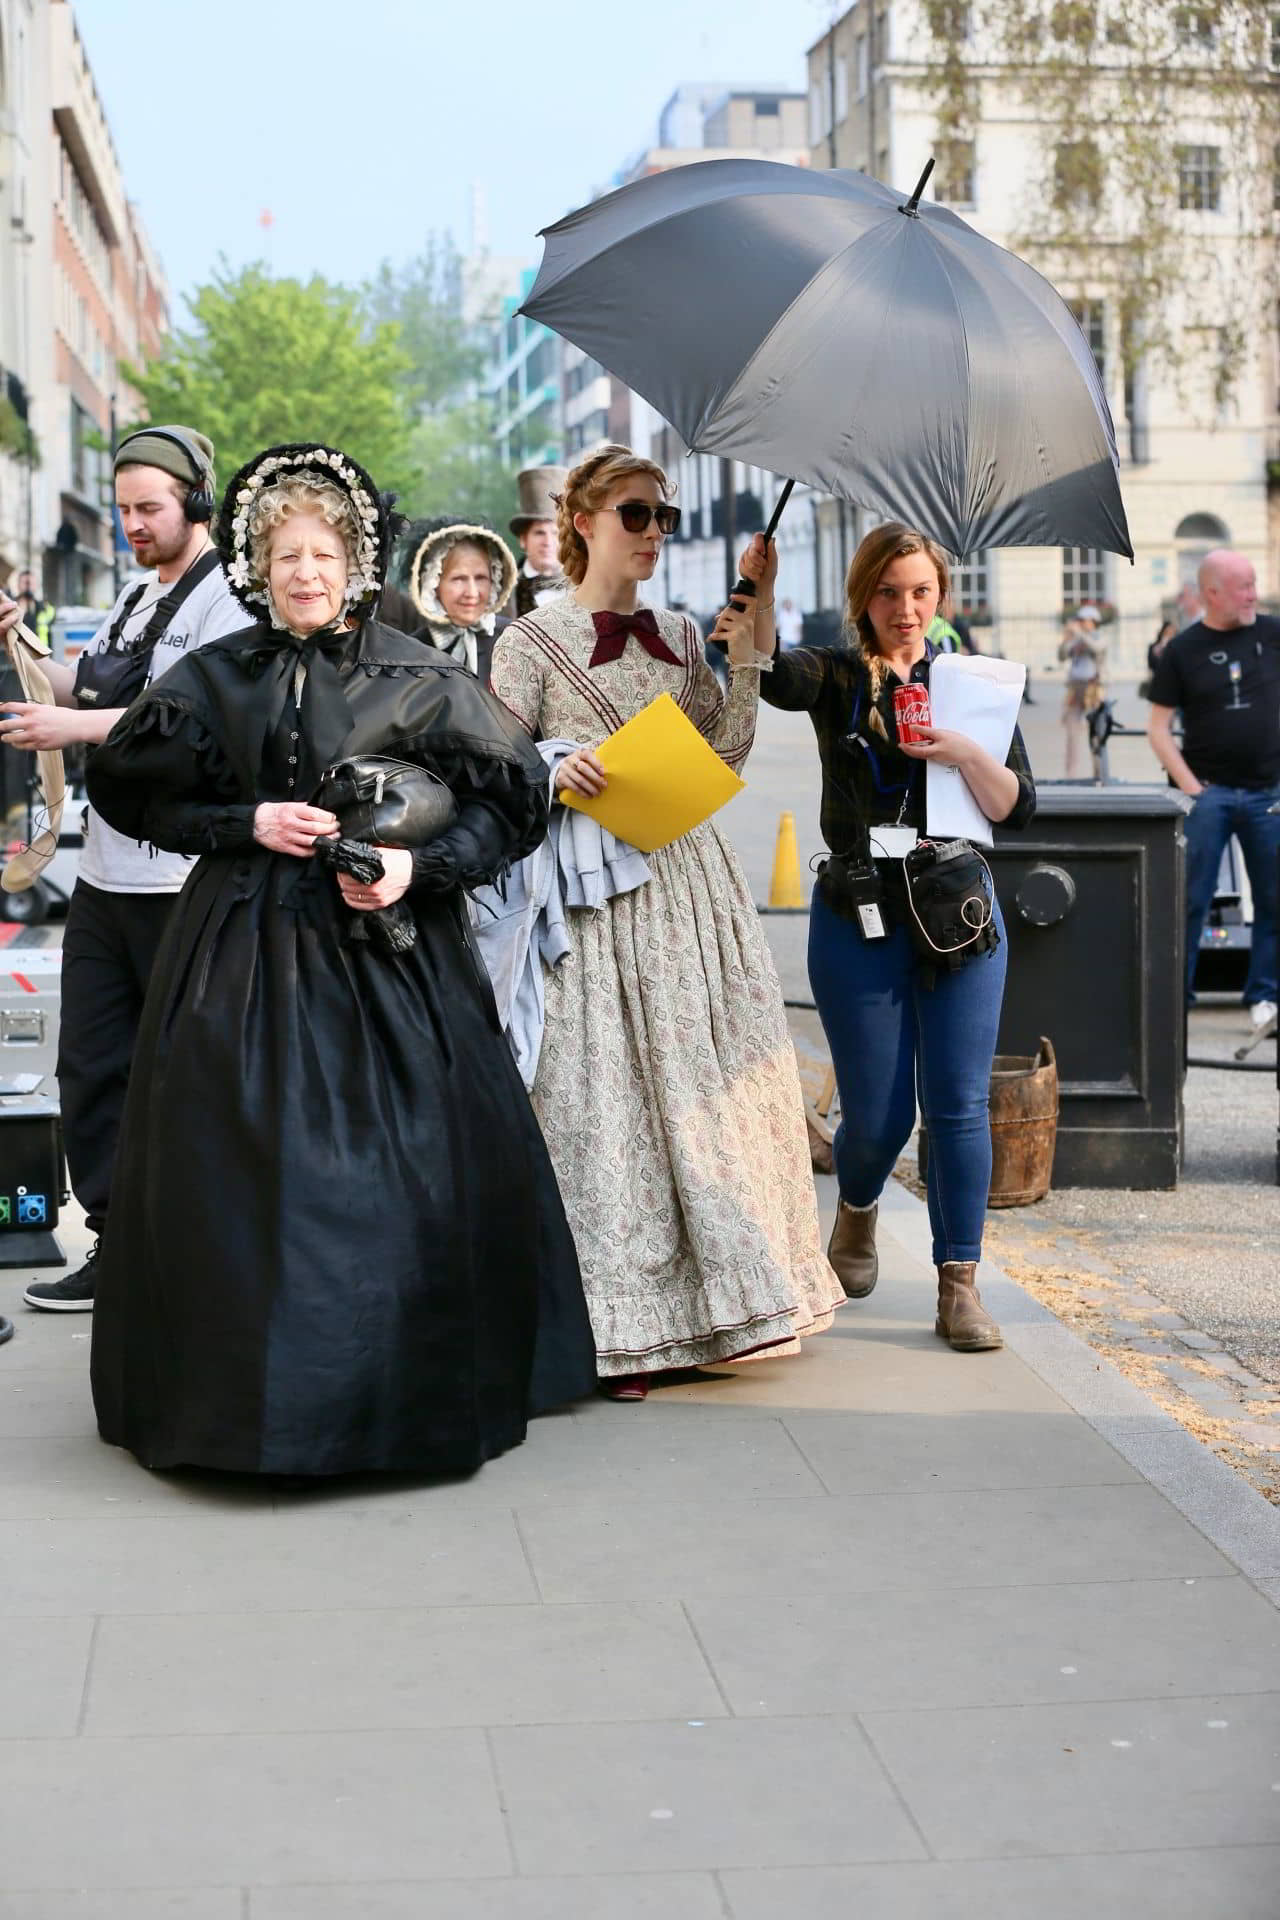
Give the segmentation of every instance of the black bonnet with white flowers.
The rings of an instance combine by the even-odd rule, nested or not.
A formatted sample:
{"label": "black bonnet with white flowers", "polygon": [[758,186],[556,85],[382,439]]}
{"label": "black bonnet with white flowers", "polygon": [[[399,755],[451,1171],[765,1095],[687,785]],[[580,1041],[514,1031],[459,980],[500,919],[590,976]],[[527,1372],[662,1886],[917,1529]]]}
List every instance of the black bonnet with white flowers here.
{"label": "black bonnet with white flowers", "polygon": [[353,611],[368,607],[382,593],[390,549],[404,519],[392,511],[394,495],[380,493],[368,472],[345,452],[313,441],[273,446],[256,455],[233,476],[224,493],[217,528],[217,545],[232,591],[256,620],[271,620],[272,612],[267,584],[255,571],[250,540],[250,516],[257,497],[287,478],[336,487],[349,498],[359,532],[346,586],[346,601]]}

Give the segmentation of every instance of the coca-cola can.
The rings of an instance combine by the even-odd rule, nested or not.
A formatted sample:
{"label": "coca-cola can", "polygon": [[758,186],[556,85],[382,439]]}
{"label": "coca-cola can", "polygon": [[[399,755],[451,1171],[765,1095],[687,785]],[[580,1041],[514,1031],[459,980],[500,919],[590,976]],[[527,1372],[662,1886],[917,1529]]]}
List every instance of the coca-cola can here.
{"label": "coca-cola can", "polygon": [[913,682],[895,687],[893,697],[898,739],[900,743],[914,743],[920,740],[920,729],[931,726],[931,712],[928,688],[923,683]]}

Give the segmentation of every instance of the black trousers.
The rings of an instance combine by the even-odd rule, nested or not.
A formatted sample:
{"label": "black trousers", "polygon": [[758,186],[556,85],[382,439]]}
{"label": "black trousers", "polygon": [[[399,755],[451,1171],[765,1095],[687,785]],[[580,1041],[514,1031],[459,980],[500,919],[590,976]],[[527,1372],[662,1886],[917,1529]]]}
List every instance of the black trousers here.
{"label": "black trousers", "polygon": [[138,1027],[153,963],[177,894],[111,893],[78,881],[68,907],[63,946],[61,1019],[57,1068],[69,1182],[85,1212],[91,1232],[101,1234],[107,1213],[118,1137]]}

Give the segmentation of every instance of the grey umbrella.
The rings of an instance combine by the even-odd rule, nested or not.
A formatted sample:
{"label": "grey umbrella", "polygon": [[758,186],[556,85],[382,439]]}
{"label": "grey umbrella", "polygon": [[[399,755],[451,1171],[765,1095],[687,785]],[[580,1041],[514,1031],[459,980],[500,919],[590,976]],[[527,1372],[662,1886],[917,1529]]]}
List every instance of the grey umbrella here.
{"label": "grey umbrella", "polygon": [[910,200],[864,175],[746,159],[695,163],[643,178],[547,227],[542,267],[522,310],[580,347],[649,401],[693,450],[728,455],[923,529],[958,556],[989,546],[1082,546],[1133,556],[1119,487],[1116,436],[1089,344],[1063,300],[1044,278],[940,205]]}

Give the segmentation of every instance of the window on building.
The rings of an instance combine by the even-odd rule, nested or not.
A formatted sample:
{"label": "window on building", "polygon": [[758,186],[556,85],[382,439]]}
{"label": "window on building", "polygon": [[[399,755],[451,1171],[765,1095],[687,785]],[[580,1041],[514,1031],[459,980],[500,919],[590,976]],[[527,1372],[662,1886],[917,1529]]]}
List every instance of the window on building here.
{"label": "window on building", "polygon": [[890,161],[890,153],[888,147],[881,147],[877,152],[875,177],[883,184],[889,184]]}
{"label": "window on building", "polygon": [[865,33],[857,36],[855,43],[855,69],[856,75],[855,96],[858,101],[866,99],[869,82],[869,54],[867,37]]}
{"label": "window on building", "polygon": [[608,439],[609,422],[607,410],[602,409],[592,413],[576,425],[566,429],[566,452],[572,455],[589,450]]}
{"label": "window on building", "polygon": [[554,349],[551,339],[544,339],[539,342],[528,356],[526,376],[526,389],[531,392],[545,385],[554,377]]}
{"label": "window on building", "polygon": [[942,0],[930,10],[935,17],[934,30],[937,38],[955,43],[961,42],[969,38],[971,23],[971,7],[963,0]]}
{"label": "window on building", "polygon": [[1122,324],[1120,345],[1124,372],[1124,409],[1128,429],[1129,457],[1133,464],[1144,464],[1149,461],[1148,402],[1146,365],[1138,339],[1136,326],[1132,321]]}
{"label": "window on building", "polygon": [[849,74],[847,57],[842,55],[836,59],[834,73],[834,102],[833,107],[834,123],[838,126],[847,118],[849,104]]}
{"label": "window on building", "polygon": [[1280,142],[1277,142],[1273,150],[1273,209],[1280,213]]}
{"label": "window on building", "polygon": [[1214,14],[1210,9],[1191,7],[1178,7],[1174,15],[1174,27],[1176,42],[1179,48],[1210,52],[1216,44],[1217,32]]}
{"label": "window on building", "polygon": [[1055,0],[1050,13],[1049,24],[1051,36],[1058,42],[1080,49],[1089,48],[1096,37],[1098,8],[1094,0]]}
{"label": "window on building", "polygon": [[934,177],[936,198],[953,206],[971,208],[976,205],[976,144],[970,140],[945,140],[938,143],[937,166]]}
{"label": "window on building", "polygon": [[825,90],[819,81],[814,80],[810,87],[809,100],[809,145],[814,146],[821,140],[827,130],[824,117],[825,101]]}
{"label": "window on building", "polygon": [[73,490],[83,498],[92,498],[92,490],[96,475],[96,466],[91,439],[95,430],[95,424],[90,414],[73,398],[70,403],[70,428],[71,478]]}
{"label": "window on building", "polygon": [[782,125],[780,104],[777,100],[765,99],[756,101],[753,128],[753,137],[756,145],[766,150],[780,146],[782,142]]}
{"label": "window on building", "polygon": [[1089,138],[1059,144],[1055,150],[1053,200],[1058,211],[1080,213],[1097,211],[1102,199],[1104,172],[1102,155],[1095,141]]}
{"label": "window on building", "polygon": [[1182,210],[1219,211],[1221,197],[1221,151],[1217,146],[1195,145],[1177,146],[1179,206]]}
{"label": "window on building", "polygon": [[1087,603],[1104,601],[1107,596],[1107,557],[1102,550],[1072,547],[1062,549],[1062,595],[1064,608],[1070,610]]}
{"label": "window on building", "polygon": [[952,567],[952,599],[957,613],[966,614],[990,610],[990,570],[988,550],[979,550],[966,556]]}
{"label": "window on building", "polygon": [[1280,71],[1280,8],[1273,8],[1270,12],[1267,27],[1267,64],[1272,71]]}
{"label": "window on building", "polygon": [[1102,300],[1076,299],[1067,303],[1084,334],[1105,387],[1107,376],[1106,353],[1106,325],[1105,304]]}

